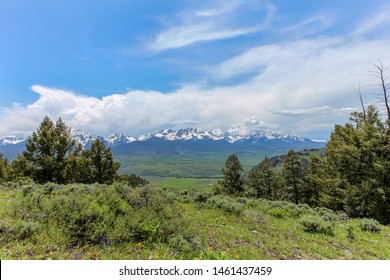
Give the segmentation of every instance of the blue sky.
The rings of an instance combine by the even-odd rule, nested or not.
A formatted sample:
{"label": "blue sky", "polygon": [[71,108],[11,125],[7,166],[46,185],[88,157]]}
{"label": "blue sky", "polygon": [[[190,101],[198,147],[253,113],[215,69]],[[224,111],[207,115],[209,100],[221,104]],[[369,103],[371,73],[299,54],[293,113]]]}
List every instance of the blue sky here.
{"label": "blue sky", "polygon": [[206,129],[221,128],[225,131],[242,125],[254,130],[265,129],[293,133],[315,139],[327,139],[335,123],[345,123],[351,111],[360,106],[353,90],[359,81],[367,103],[373,102],[371,93],[378,90],[374,87],[365,87],[376,82],[370,74],[372,63],[377,63],[379,58],[385,65],[390,65],[390,4],[385,0],[357,1],[348,0],[328,1],[265,1],[261,0],[205,1],[132,1],[118,0],[102,1],[2,0],[0,6],[0,136],[10,135],[25,136],[35,130],[45,114],[55,119],[61,117],[71,126],[102,135],[118,132],[135,136],[162,128],[200,127]]}

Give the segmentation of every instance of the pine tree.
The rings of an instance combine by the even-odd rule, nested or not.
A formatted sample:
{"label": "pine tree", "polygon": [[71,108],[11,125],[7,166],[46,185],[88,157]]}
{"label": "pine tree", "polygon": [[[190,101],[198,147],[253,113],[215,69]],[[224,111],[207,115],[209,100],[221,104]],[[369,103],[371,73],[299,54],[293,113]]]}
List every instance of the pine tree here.
{"label": "pine tree", "polygon": [[250,188],[254,189],[256,193],[256,197],[262,198],[273,199],[277,199],[277,190],[278,186],[276,178],[276,174],[273,172],[270,159],[266,157],[261,163],[260,163],[258,167],[250,171],[248,175],[247,183]]}
{"label": "pine tree", "polygon": [[9,164],[8,159],[4,157],[4,154],[0,153],[0,182],[7,181],[7,180],[9,176]]}
{"label": "pine tree", "polygon": [[244,181],[242,176],[243,168],[236,154],[230,154],[225,162],[225,166],[221,171],[224,176],[224,180],[219,181],[219,183],[224,191],[228,194],[239,194],[243,192],[244,190]]}
{"label": "pine tree", "polygon": [[288,195],[290,200],[297,204],[301,201],[301,188],[302,180],[304,176],[303,164],[301,159],[298,154],[294,150],[290,150],[284,160],[283,165],[283,177],[285,182],[287,186]]}
{"label": "pine tree", "polygon": [[47,115],[46,115],[35,133],[33,132],[32,136],[28,137],[26,143],[26,149],[21,156],[33,167],[31,177],[38,182],[54,182],[61,183],[65,182],[64,171],[66,163],[66,158],[74,151],[76,143],[70,136],[70,130],[60,118],[55,125]]}
{"label": "pine tree", "polygon": [[115,175],[120,166],[119,163],[113,161],[111,150],[105,146],[103,142],[97,139],[91,144],[90,154],[89,156],[91,161],[92,169],[92,173],[93,181],[97,182],[101,184],[105,183],[108,184],[112,183],[114,181]]}
{"label": "pine tree", "polygon": [[344,182],[343,185],[347,186],[347,194],[345,200],[347,213],[355,217],[372,217],[383,223],[390,223],[390,181],[389,168],[390,164],[389,147],[386,125],[380,120],[378,108],[371,105],[367,107],[365,115],[353,113],[349,123],[342,126],[337,124],[333,133],[326,149],[328,160],[332,168],[337,172],[337,176]]}
{"label": "pine tree", "polygon": [[10,169],[10,179],[13,180],[17,180],[22,178],[31,177],[33,173],[34,169],[32,164],[24,157],[22,155],[18,155],[17,158],[12,161]]}
{"label": "pine tree", "polygon": [[305,175],[304,183],[302,187],[302,202],[314,207],[317,207],[321,205],[323,193],[325,186],[326,186],[325,173],[326,172],[325,167],[324,159],[318,156],[311,156],[310,159],[306,176]]}

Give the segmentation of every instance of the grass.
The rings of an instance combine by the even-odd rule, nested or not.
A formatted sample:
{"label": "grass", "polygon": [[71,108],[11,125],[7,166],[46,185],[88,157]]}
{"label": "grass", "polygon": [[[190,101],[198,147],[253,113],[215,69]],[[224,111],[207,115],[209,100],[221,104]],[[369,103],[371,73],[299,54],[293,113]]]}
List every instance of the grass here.
{"label": "grass", "polygon": [[[212,177],[217,178],[221,176],[221,169],[230,153],[224,152],[205,152],[189,153],[163,154],[154,153],[135,155],[122,155],[114,154],[114,159],[122,164],[118,173],[129,174],[134,173],[143,177],[199,177],[197,178]],[[270,156],[282,154],[286,151],[284,150],[264,151],[261,150],[257,151],[241,151],[237,154],[245,170],[248,171],[255,165],[259,163],[266,155]]]}
{"label": "grass", "polygon": [[[298,206],[290,203],[219,196],[211,197],[206,194],[212,179],[175,179],[169,178],[161,184],[166,191],[157,186],[152,189],[148,187],[132,190],[120,185],[113,186],[85,185],[62,186],[62,189],[49,194],[44,193],[45,186],[34,185],[28,193],[23,194],[23,186],[9,184],[5,187],[0,187],[0,259],[7,259],[146,259],[306,259],[350,259],[354,260],[369,259],[390,259],[390,226],[377,225],[377,231],[367,231],[362,229],[360,219],[339,219],[345,215],[324,209],[314,209],[304,205]],[[150,221],[140,226],[132,223],[130,218],[125,225],[144,234],[138,237],[123,238],[120,223],[118,219],[104,234],[94,241],[76,240],[67,230],[67,225],[57,221],[55,215],[38,215],[45,212],[45,207],[53,207],[52,203],[73,194],[75,199],[80,198],[80,204],[88,215],[94,213],[91,217],[102,217],[102,220],[96,219],[98,229],[111,220],[128,216]],[[307,216],[330,221],[334,231],[330,234],[306,230],[303,221]],[[137,212],[139,199],[143,197],[147,198],[144,203],[147,211]],[[208,199],[200,201],[196,200],[201,192]],[[172,212],[157,212],[172,207]],[[159,216],[150,216],[151,213],[160,213]],[[171,229],[169,223],[178,224]],[[57,208],[59,216],[62,210]],[[21,237],[20,232],[27,233]]]}
{"label": "grass", "polygon": [[213,187],[217,185],[218,183],[218,179],[212,178],[165,178],[161,181],[160,186],[174,192],[185,191],[194,191],[198,192],[209,193],[212,191]]}

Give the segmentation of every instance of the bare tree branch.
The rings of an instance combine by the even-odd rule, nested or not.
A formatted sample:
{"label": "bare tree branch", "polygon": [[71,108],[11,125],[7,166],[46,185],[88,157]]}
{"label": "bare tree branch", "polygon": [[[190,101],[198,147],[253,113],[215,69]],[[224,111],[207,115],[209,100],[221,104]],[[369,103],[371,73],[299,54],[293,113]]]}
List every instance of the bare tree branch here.
{"label": "bare tree branch", "polygon": [[385,68],[382,62],[381,63],[380,59],[378,64],[373,64],[373,66],[377,69],[374,71],[372,71],[372,75],[380,80],[379,86],[381,87],[382,91],[383,97],[382,101],[384,102],[387,113],[387,121],[390,121],[390,108],[389,101],[388,92],[387,92],[390,86],[389,84],[386,84],[386,80],[390,77],[386,77],[384,76]]}
{"label": "bare tree branch", "polygon": [[363,100],[361,91],[360,82],[358,82],[358,86],[359,87],[355,88],[355,92],[358,96],[362,107],[363,113],[364,121],[366,121],[366,112]]}

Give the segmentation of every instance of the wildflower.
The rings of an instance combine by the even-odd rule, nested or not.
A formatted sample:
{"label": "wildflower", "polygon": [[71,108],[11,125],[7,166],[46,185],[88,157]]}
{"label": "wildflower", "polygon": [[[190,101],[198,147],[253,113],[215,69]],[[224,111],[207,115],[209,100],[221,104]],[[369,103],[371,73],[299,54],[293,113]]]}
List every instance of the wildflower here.
{"label": "wildflower", "polygon": [[33,254],[31,253],[28,254],[30,255],[28,256],[33,257]]}
{"label": "wildflower", "polygon": [[135,253],[136,251],[136,249],[134,247],[132,250],[132,253]]}
{"label": "wildflower", "polygon": [[109,239],[106,244],[108,245],[106,246],[111,246],[111,243]]}
{"label": "wildflower", "polygon": [[340,216],[339,219],[341,221],[345,221],[349,218],[348,217],[343,215],[344,216]]}

